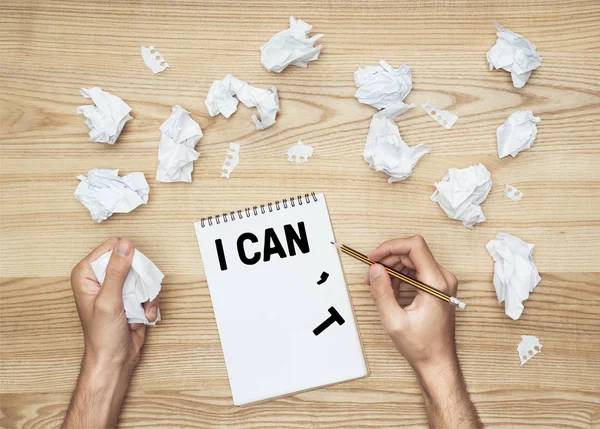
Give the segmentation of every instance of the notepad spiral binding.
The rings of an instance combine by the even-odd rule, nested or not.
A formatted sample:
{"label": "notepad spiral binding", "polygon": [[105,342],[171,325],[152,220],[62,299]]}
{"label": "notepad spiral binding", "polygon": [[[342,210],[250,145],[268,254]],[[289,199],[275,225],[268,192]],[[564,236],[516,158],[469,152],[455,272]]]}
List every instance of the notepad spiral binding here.
{"label": "notepad spiral binding", "polygon": [[316,194],[312,191],[311,193],[289,198],[289,204],[287,199],[277,200],[273,203],[271,202],[257,206],[253,206],[252,210],[249,206],[242,210],[232,211],[228,213],[219,214],[200,219],[200,224],[202,228],[215,224],[225,223],[236,220],[236,213],[238,219],[243,219],[244,215],[247,217],[254,215],[263,214],[277,210],[286,209],[289,207],[294,207],[297,205],[308,204],[312,201],[318,201]]}

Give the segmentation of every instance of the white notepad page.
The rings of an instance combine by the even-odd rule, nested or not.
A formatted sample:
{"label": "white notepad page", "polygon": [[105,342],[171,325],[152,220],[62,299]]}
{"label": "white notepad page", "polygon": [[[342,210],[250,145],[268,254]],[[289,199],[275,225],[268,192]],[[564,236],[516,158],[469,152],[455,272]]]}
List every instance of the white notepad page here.
{"label": "white notepad page", "polygon": [[[365,376],[368,372],[337,250],[331,242],[335,241],[324,195],[314,194],[301,197],[302,203],[288,201],[285,209],[283,202],[265,206],[249,212],[235,212],[235,221],[228,214],[226,223],[221,215],[218,224],[215,219],[195,223],[196,231],[226,364],[234,405],[242,405]],[[317,335],[313,331],[330,317],[335,320]],[[219,259],[216,240],[220,240],[226,268]],[[327,279],[318,285],[323,272],[329,273]],[[242,257],[238,249],[238,241],[242,235]],[[265,252],[265,241],[272,250]],[[337,313],[334,318],[330,310],[331,306]],[[302,234],[300,222],[304,225],[305,235]],[[339,324],[339,317],[343,318],[343,324]],[[278,239],[281,249],[275,244]]]}

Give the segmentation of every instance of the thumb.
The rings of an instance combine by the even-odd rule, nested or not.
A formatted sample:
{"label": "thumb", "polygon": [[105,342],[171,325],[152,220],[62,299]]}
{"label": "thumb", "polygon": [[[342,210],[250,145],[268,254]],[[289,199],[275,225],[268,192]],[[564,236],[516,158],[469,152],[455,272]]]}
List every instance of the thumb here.
{"label": "thumb", "polygon": [[398,303],[394,293],[390,276],[382,265],[377,264],[373,264],[370,268],[369,272],[371,288],[370,289],[372,297],[379,311],[381,321],[384,328],[388,334],[401,330],[405,323],[406,313]]}
{"label": "thumb", "polygon": [[134,250],[133,244],[130,240],[124,239],[120,239],[115,246],[106,269],[106,275],[97,299],[105,300],[109,302],[122,302],[122,296],[123,286],[131,267]]}

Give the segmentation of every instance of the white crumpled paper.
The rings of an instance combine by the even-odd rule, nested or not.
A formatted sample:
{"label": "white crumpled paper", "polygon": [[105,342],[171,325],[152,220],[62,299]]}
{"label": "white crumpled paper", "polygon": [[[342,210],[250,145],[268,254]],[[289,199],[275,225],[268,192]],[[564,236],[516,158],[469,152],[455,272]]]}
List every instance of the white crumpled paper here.
{"label": "white crumpled paper", "polygon": [[162,182],[183,182],[192,183],[193,162],[199,157],[199,153],[194,149],[198,141],[202,138],[203,134],[199,124],[192,119],[188,111],[178,105],[172,106],[172,113],[168,119],[160,126],[161,136],[158,155],[159,162],[156,175],[156,179]]}
{"label": "white crumpled paper", "polygon": [[311,146],[303,144],[303,143],[300,139],[296,144],[290,147],[287,152],[288,157],[288,161],[293,162],[299,163],[308,162],[308,158],[312,156],[314,150]]}
{"label": "white crumpled paper", "polygon": [[422,109],[432,118],[446,129],[450,129],[455,124],[459,117],[446,110],[439,109],[434,105],[428,102],[421,105]]}
{"label": "white crumpled paper", "polygon": [[[161,290],[161,283],[164,277],[163,273],[157,268],[155,264],[140,251],[134,250],[132,262],[132,266],[124,282],[122,294],[125,312],[129,324],[138,323],[142,323],[147,325],[154,326],[160,319],[160,312],[157,308],[157,319],[153,322],[149,322],[146,317],[142,303],[154,300]],[[91,262],[91,266],[97,279],[101,285],[104,281],[107,268],[112,252],[111,250],[96,260]]]}
{"label": "white crumpled paper", "polygon": [[527,362],[534,356],[541,352],[542,346],[540,343],[538,338],[534,336],[527,336],[523,335],[525,336],[521,336],[522,340],[518,346],[517,351],[519,355],[520,362],[520,366],[523,366]]}
{"label": "white crumpled paper", "polygon": [[497,34],[498,38],[495,44],[486,54],[490,69],[503,69],[511,73],[512,80],[514,88],[521,88],[525,85],[533,70],[541,66],[541,57],[538,53],[534,44],[529,41],[523,36],[503,28],[499,23],[493,22],[498,31]]}
{"label": "white crumpled paper", "polygon": [[101,169],[93,169],[88,171],[88,176],[80,175],[76,177],[80,182],[75,191],[75,196],[90,212],[93,220],[100,223],[115,213],[128,213],[140,205],[148,202],[149,186],[142,172],[134,172],[121,177],[117,176],[119,170]]}
{"label": "white crumpled paper", "polygon": [[421,157],[430,151],[429,147],[421,144],[410,147],[402,140],[398,127],[393,119],[417,105],[400,103],[375,113],[371,121],[363,154],[365,160],[369,166],[377,171],[383,171],[389,175],[388,183],[401,181],[411,176],[412,170]]}
{"label": "white crumpled paper", "polygon": [[[252,115],[252,119],[255,125],[257,130],[262,130],[272,126],[275,122],[275,118],[280,109],[278,96],[276,87],[274,86],[269,90],[253,87],[246,82],[236,78],[229,73],[223,80],[218,80],[214,81],[209,90],[205,103],[207,109],[211,117],[213,117],[221,113],[228,119],[237,109],[238,100],[242,102],[247,108],[256,107],[260,118],[259,120],[256,115]],[[237,95],[237,99],[233,98]]]}
{"label": "white crumpled paper", "polygon": [[264,45],[260,48],[261,52],[261,62],[267,70],[278,73],[282,71],[289,65],[293,65],[304,68],[308,67],[308,62],[317,60],[322,49],[322,45],[314,47],[314,43],[324,35],[318,34],[308,39],[308,35],[312,30],[312,26],[300,19],[296,20],[292,15],[290,18],[290,28],[276,34]]}
{"label": "white crumpled paper", "polygon": [[141,53],[144,63],[152,70],[155,75],[163,71],[170,66],[164,59],[160,53],[152,45],[148,48],[144,46],[141,46]]}
{"label": "white crumpled paper", "polygon": [[486,198],[492,186],[491,174],[483,164],[473,165],[463,169],[450,168],[444,178],[439,182],[434,183],[436,188],[430,199],[438,204],[451,219],[460,220],[466,228],[471,228],[478,223],[484,222],[486,219],[480,205]]}
{"label": "white crumpled paper", "polygon": [[83,114],[86,118],[85,123],[89,129],[89,141],[110,144],[114,144],[117,140],[126,122],[133,118],[128,114],[132,110],[122,99],[107,92],[98,87],[92,88],[83,88],[79,91],[83,97],[90,99],[91,98],[95,105],[82,105],[77,108],[77,114]]}
{"label": "white crumpled paper", "polygon": [[354,74],[354,78],[357,89],[355,96],[359,102],[370,105],[376,108],[381,109],[387,108],[402,102],[412,89],[411,70],[407,65],[401,65],[397,70],[385,61],[381,59],[380,66],[370,66],[357,69]]}
{"label": "white crumpled paper", "polygon": [[239,163],[240,144],[236,143],[230,143],[226,153],[226,156],[222,166],[221,177],[225,177],[229,179],[232,172]]}
{"label": "white crumpled paper", "polygon": [[511,185],[507,184],[505,187],[504,191],[504,195],[510,199],[514,201],[518,201],[522,199],[524,195],[523,192],[520,191]]}
{"label": "white crumpled paper", "polygon": [[541,121],[539,117],[534,116],[531,110],[517,111],[509,116],[502,126],[498,127],[496,132],[497,136],[497,146],[499,159],[510,155],[515,158],[518,153],[531,147],[535,140],[537,133],[537,128],[536,124]]}
{"label": "white crumpled paper", "polygon": [[486,247],[489,253],[495,261],[493,281],[499,303],[505,301],[505,314],[514,320],[519,319],[524,309],[522,302],[528,299],[529,295],[541,280],[536,266],[532,256],[534,245],[525,242],[518,238],[505,233],[497,233],[496,238],[487,243]]}

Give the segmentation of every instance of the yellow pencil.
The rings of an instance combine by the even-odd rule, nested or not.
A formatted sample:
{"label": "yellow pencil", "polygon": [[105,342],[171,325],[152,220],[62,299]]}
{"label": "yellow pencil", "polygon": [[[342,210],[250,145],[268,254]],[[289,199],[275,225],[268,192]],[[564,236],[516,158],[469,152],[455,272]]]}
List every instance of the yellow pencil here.
{"label": "yellow pencil", "polygon": [[[381,264],[391,276],[395,277],[412,286],[444,301],[456,306],[461,310],[465,310],[467,306],[466,304],[455,297],[453,297],[435,288],[410,277],[382,264]],[[334,242],[330,242],[343,253],[353,257],[366,264],[371,265],[376,263],[363,254],[345,245],[338,245]]]}

